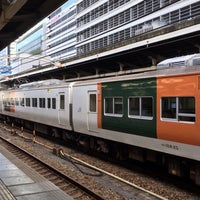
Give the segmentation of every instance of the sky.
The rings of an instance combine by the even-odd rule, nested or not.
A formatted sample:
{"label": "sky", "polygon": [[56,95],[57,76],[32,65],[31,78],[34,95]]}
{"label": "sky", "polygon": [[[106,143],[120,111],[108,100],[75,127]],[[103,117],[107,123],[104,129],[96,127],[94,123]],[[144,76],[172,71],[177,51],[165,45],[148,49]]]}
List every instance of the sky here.
{"label": "sky", "polygon": [[75,1],[76,0],[69,0],[64,4],[63,4],[62,8],[63,10],[68,7],[72,5]]}

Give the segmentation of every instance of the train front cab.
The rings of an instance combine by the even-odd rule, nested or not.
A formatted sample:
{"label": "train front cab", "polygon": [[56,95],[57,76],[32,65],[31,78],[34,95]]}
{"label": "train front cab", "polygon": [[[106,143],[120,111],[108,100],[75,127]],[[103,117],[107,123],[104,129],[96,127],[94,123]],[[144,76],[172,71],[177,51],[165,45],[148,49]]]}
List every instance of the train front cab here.
{"label": "train front cab", "polygon": [[[164,77],[157,78],[157,103],[157,117],[157,127],[157,138],[163,140],[162,145],[164,152],[171,154],[180,156],[184,158],[188,159],[187,166],[189,172],[192,177],[196,183],[200,184],[200,168],[199,164],[200,158],[200,87],[199,89],[200,81],[200,74],[190,74],[186,75],[180,75]],[[168,160],[168,168],[170,173],[177,175],[182,176],[183,171],[181,171],[183,163],[183,159],[172,159],[174,158]]]}

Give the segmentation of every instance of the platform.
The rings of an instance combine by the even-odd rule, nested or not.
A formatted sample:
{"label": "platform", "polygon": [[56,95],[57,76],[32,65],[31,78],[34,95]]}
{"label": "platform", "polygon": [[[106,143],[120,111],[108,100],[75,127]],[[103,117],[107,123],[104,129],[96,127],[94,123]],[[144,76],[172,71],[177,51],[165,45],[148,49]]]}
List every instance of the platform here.
{"label": "platform", "polygon": [[37,172],[28,166],[13,155],[4,148],[0,146],[0,200],[57,200],[73,200],[73,198],[69,196],[52,183],[43,177]]}

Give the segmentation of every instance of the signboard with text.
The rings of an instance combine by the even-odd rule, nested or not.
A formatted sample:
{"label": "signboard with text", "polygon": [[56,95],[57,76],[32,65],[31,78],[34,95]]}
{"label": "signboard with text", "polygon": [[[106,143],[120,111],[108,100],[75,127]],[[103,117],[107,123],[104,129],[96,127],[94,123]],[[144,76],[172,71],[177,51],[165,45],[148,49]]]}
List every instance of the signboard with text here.
{"label": "signboard with text", "polygon": [[0,66],[0,74],[10,74],[12,73],[11,69],[12,71],[12,67],[10,66]]}

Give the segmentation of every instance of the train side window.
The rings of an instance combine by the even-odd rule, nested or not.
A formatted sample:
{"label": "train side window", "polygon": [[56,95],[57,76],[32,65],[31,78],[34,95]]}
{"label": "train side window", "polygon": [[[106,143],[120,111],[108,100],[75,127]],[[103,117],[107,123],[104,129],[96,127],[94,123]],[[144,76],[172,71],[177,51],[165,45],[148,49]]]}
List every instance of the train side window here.
{"label": "train side window", "polygon": [[24,98],[20,98],[20,105],[23,106],[24,106]]}
{"label": "train side window", "polygon": [[65,109],[65,95],[60,95],[60,109],[63,109],[61,110]]}
{"label": "train side window", "polygon": [[32,98],[32,107],[37,107],[37,98]]}
{"label": "train side window", "polygon": [[96,112],[96,94],[90,94],[89,97],[89,111],[92,112]]}
{"label": "train side window", "polygon": [[140,114],[140,104],[139,106],[140,101],[139,97],[132,97],[130,98],[129,99],[129,103],[128,101],[129,107],[129,115],[134,116],[139,116]]}
{"label": "train side window", "polygon": [[15,98],[15,105],[18,106],[19,106],[19,99],[17,98]]}
{"label": "train side window", "polygon": [[52,98],[52,109],[56,109],[56,98]]}
{"label": "train side window", "polygon": [[128,100],[128,114],[130,118],[134,118],[147,119],[151,120],[153,117],[153,98],[151,97],[129,97]]}
{"label": "train side window", "polygon": [[161,107],[162,111],[161,112],[161,117],[163,118],[174,119],[178,118],[176,116],[177,105],[176,101],[176,97],[162,97],[161,102]]}
{"label": "train side window", "polygon": [[104,100],[104,114],[107,115],[112,115],[117,117],[121,117],[123,114],[123,98],[121,97],[106,97]]}
{"label": "train side window", "polygon": [[7,106],[10,106],[10,98],[7,98],[7,102],[6,100],[7,103]]}
{"label": "train side window", "polygon": [[104,102],[105,108],[105,112],[104,110],[105,114],[113,114],[113,98],[111,98],[107,97],[108,98],[105,98]]}
{"label": "train side window", "polygon": [[15,103],[14,98],[11,98],[10,101],[10,105],[15,105]]}
{"label": "train side window", "polygon": [[30,98],[26,98],[25,101],[26,99],[26,107],[30,107]]}
{"label": "train side window", "polygon": [[141,100],[141,116],[148,117],[152,117],[153,115],[153,98],[151,97],[142,97]]}
{"label": "train side window", "polygon": [[195,112],[195,98],[193,97],[179,97],[178,100],[178,120],[181,121],[186,121],[195,122],[196,115]]}
{"label": "train side window", "polygon": [[47,108],[50,109],[51,107],[51,98],[47,98]]}
{"label": "train side window", "polygon": [[41,108],[45,108],[46,107],[45,102],[45,98],[39,98],[39,107]]}
{"label": "train side window", "polygon": [[119,97],[120,98],[114,98],[114,114],[122,114],[123,106],[123,99]]}
{"label": "train side window", "polygon": [[3,105],[6,106],[7,102],[7,100],[3,95]]}
{"label": "train side window", "polygon": [[162,97],[161,100],[161,115],[162,119],[167,120],[167,119],[172,120],[186,122],[195,122],[196,118],[195,109],[195,98],[193,97]]}

